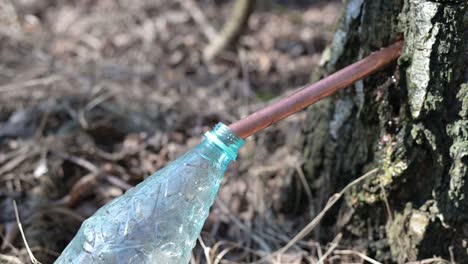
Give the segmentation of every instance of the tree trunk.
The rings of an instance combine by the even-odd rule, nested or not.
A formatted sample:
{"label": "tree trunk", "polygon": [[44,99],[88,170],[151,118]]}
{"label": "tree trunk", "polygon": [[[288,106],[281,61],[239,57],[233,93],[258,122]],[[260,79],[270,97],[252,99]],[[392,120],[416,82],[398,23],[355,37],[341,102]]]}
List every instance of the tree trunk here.
{"label": "tree trunk", "polygon": [[315,236],[323,242],[329,241],[335,233],[342,232],[344,236],[341,244],[365,251],[368,255],[381,261],[402,263],[436,256],[462,263],[468,263],[468,45],[468,20],[466,0],[346,0],[343,14],[331,45],[324,55],[322,69],[313,74],[316,79],[352,63],[380,47],[388,45],[399,37],[404,37],[406,46],[397,64],[341,92],[310,107],[304,130],[304,167],[316,202],[310,206],[318,213],[330,196],[352,180],[373,168],[379,168],[379,173],[346,195],[343,203],[335,209],[316,231]]}

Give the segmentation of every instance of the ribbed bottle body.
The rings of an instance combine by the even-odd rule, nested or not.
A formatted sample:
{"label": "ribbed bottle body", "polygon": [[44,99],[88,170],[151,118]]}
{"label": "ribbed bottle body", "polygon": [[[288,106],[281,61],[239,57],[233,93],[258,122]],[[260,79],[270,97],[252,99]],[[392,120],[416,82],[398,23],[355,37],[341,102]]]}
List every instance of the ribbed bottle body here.
{"label": "ribbed bottle body", "polygon": [[[196,147],[154,174],[141,183],[101,208],[91,217],[84,222],[74,239],[70,243],[56,262],[57,264],[70,263],[188,263],[197,238],[209,213],[210,208],[214,201],[227,166],[232,158],[223,148],[230,145],[221,146],[208,138]],[[224,143],[223,137],[213,132],[209,132]]]}

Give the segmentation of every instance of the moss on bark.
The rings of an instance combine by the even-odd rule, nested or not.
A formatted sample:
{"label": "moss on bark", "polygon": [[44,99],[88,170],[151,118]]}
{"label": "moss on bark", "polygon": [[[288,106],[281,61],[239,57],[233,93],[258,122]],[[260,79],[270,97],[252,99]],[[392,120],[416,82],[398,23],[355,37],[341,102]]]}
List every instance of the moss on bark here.
{"label": "moss on bark", "polygon": [[313,75],[317,78],[353,62],[379,47],[389,44],[399,35],[404,35],[406,47],[399,63],[310,108],[304,131],[304,167],[317,200],[313,208],[321,208],[331,194],[337,191],[350,181],[371,168],[380,167],[380,174],[349,194],[339,210],[322,224],[321,229],[328,232],[316,232],[317,237],[326,240],[338,229],[345,232],[345,241],[350,245],[366,248],[369,254],[383,261],[392,260],[399,263],[438,255],[447,258],[453,257],[460,262],[468,261],[467,243],[468,229],[468,168],[468,123],[467,115],[468,75],[465,69],[467,58],[466,1],[390,0],[363,1],[359,0],[348,0],[341,20],[329,50],[324,55],[322,69]]}

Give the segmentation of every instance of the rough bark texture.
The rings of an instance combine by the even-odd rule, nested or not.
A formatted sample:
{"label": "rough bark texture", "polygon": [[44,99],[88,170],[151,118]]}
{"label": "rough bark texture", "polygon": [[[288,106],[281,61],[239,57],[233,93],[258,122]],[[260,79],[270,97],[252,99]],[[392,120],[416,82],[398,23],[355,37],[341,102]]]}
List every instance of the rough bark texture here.
{"label": "rough bark texture", "polygon": [[331,47],[324,53],[322,69],[314,73],[314,78],[319,78],[359,59],[377,48],[388,45],[398,36],[403,36],[406,44],[404,53],[397,64],[311,107],[304,128],[304,167],[314,193],[316,203],[311,205],[317,213],[331,195],[353,179],[373,168],[380,168],[379,174],[348,194],[344,202],[322,224],[315,234],[323,243],[339,231],[345,232],[343,243],[366,250],[367,254],[381,261],[399,263],[438,256],[461,263],[468,263],[468,74],[466,67],[468,59],[468,21],[466,1],[392,0],[347,0]]}

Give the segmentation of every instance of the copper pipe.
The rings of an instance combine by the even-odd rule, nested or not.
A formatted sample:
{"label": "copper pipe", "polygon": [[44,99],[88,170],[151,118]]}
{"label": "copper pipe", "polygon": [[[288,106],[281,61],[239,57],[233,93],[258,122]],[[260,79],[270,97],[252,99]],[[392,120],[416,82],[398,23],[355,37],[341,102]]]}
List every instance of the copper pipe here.
{"label": "copper pipe", "polygon": [[400,56],[403,46],[403,41],[399,41],[391,45],[376,52],[359,61],[346,67],[311,85],[301,89],[293,94],[274,103],[234,123],[229,126],[233,132],[241,138],[245,138],[283,119],[332,94],[339,90],[380,70],[396,60]]}

